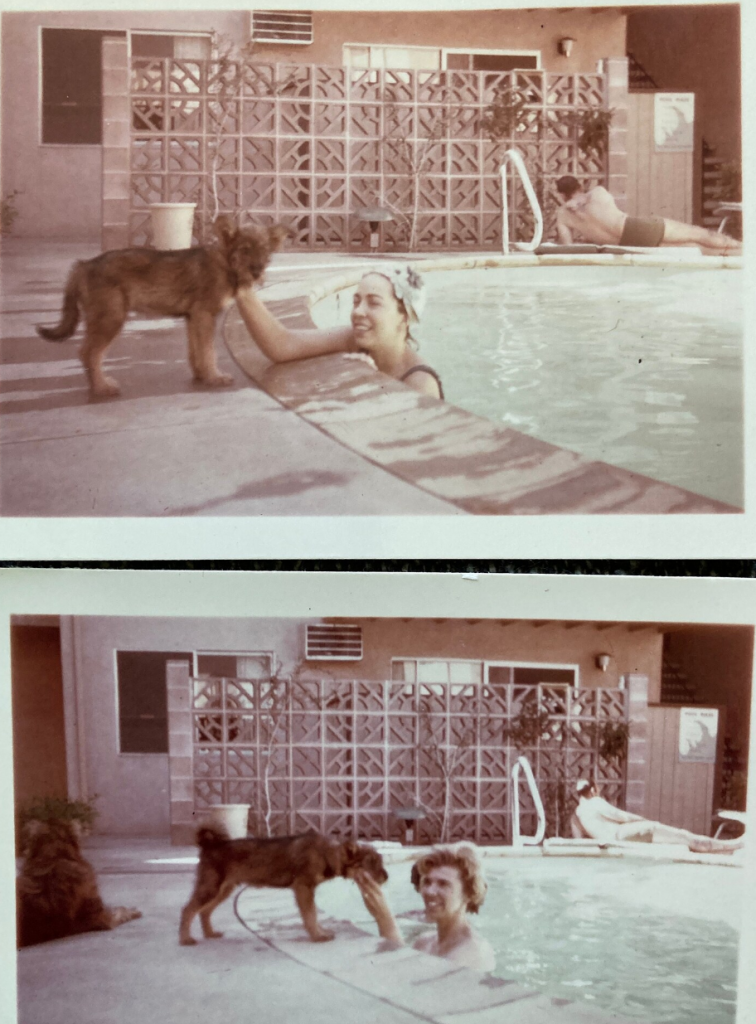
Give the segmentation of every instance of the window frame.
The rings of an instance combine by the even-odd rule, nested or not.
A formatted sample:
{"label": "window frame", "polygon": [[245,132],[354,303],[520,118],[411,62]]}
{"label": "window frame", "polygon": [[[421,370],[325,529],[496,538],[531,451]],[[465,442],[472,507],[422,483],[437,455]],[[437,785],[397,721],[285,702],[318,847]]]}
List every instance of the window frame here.
{"label": "window frame", "polygon": [[[45,86],[43,42],[43,32],[48,31],[65,32],[69,31],[98,33],[101,40],[106,37],[126,38],[129,62],[132,57],[132,35],[168,36],[173,38],[184,37],[195,37],[209,40],[212,51],[212,32],[197,30],[180,31],[168,30],[103,28],[84,26],[73,28],[40,24],[37,30],[37,68],[38,72],[37,115],[37,143],[39,147],[54,149],[75,147],[79,149],[101,149],[103,142],[48,142],[43,139],[44,115],[44,92]],[[101,85],[100,104],[101,110],[103,97]]]}
{"label": "window frame", "polygon": [[[535,68],[516,69],[525,73],[529,71],[538,71],[542,70],[541,50],[530,50],[522,48],[510,49],[466,47],[441,47],[442,70],[458,70],[447,68],[447,54],[460,54],[500,56],[522,56],[535,57],[537,62]],[[490,70],[482,73],[491,74],[498,73]]]}

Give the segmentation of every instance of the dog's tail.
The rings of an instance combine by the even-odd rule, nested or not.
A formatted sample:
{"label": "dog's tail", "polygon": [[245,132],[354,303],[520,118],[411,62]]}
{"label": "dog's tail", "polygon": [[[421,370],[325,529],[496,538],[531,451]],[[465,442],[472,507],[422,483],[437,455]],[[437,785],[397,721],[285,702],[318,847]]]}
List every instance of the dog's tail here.
{"label": "dog's tail", "polygon": [[197,845],[203,850],[213,848],[229,841],[230,837],[226,830],[221,826],[213,824],[201,825],[197,830],[195,840]]}
{"label": "dog's tail", "polygon": [[78,261],[72,268],[66,284],[60,323],[55,327],[37,326],[37,333],[46,340],[59,341],[70,338],[76,330],[79,320],[79,300],[84,274],[84,261]]}

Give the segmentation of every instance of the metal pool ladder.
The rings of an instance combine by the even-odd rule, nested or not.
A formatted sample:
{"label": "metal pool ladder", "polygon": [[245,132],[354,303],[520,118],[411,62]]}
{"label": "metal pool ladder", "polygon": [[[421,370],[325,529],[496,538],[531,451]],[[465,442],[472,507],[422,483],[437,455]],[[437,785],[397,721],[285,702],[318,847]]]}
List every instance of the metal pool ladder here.
{"label": "metal pool ladder", "polygon": [[533,213],[535,221],[535,228],[532,241],[528,243],[517,243],[518,249],[526,251],[534,251],[541,243],[543,231],[543,223],[542,212],[524,161],[520,153],[516,149],[512,148],[506,151],[500,167],[502,190],[502,237],[503,253],[508,256],[510,249],[508,211],[508,194],[506,173],[508,164],[512,163],[517,171],[522,182],[525,193]]}
{"label": "metal pool ladder", "polygon": [[[546,823],[543,805],[530,763],[526,757],[520,756],[513,767],[512,776],[513,846],[538,845],[543,841]],[[519,790],[520,774],[523,771],[535,805],[538,818],[535,836],[522,836],[520,830],[520,811]]]}

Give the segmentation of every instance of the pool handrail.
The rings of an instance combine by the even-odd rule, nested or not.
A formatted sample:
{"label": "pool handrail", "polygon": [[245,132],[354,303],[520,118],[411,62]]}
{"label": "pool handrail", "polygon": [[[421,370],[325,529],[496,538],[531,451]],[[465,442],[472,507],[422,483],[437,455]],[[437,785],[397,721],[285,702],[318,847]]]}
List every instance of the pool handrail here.
{"label": "pool handrail", "polygon": [[[513,846],[540,845],[544,838],[546,822],[543,805],[530,763],[525,756],[519,756],[512,770],[512,784]],[[536,809],[538,820],[535,836],[522,836],[520,830],[519,778],[521,770],[523,771],[531,793]]]}
{"label": "pool handrail", "polygon": [[526,196],[533,212],[535,220],[534,236],[531,242],[516,243],[519,251],[534,251],[541,243],[543,232],[543,220],[541,208],[534,190],[522,155],[514,148],[506,149],[500,168],[502,191],[502,243],[504,255],[508,255],[510,250],[508,212],[508,194],[506,174],[508,163],[512,163],[520,176]]}

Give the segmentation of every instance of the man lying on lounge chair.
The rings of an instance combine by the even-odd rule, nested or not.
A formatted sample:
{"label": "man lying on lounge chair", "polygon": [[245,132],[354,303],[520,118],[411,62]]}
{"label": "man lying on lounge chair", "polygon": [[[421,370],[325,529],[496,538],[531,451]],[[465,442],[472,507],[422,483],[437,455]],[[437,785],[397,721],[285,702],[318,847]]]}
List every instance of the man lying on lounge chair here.
{"label": "man lying on lounge chair", "polygon": [[572,245],[574,230],[587,242],[600,245],[615,245],[633,247],[650,247],[696,245],[707,255],[741,255],[742,243],[726,235],[697,226],[659,217],[636,218],[628,216],[619,209],[610,193],[599,185],[585,192],[576,178],[566,175],[557,179],[556,186],[560,207],[557,213],[557,233],[560,244]]}
{"label": "man lying on lounge chair", "polygon": [[697,835],[686,830],[665,825],[622,810],[614,806],[599,795],[596,785],[586,780],[581,780],[576,786],[579,802],[572,821],[573,838],[591,838],[602,844],[627,841],[650,842],[686,845],[691,852],[708,853],[730,853],[744,846],[744,839],[722,840]]}

